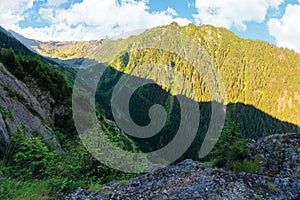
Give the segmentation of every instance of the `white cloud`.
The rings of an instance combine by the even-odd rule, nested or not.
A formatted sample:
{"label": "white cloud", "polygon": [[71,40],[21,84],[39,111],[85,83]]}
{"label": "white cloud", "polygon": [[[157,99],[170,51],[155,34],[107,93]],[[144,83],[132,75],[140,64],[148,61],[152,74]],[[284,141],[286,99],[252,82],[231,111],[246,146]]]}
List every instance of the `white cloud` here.
{"label": "white cloud", "polygon": [[[300,27],[298,24],[300,21],[300,6],[299,4],[293,5],[289,4],[286,8],[285,13],[282,17],[282,18],[278,19],[276,18],[270,19],[268,23],[269,33],[276,38],[276,41],[278,46],[290,48],[295,50],[295,51],[300,53]],[[298,2],[300,3],[300,0]]]}
{"label": "white cloud", "polygon": [[[130,31],[137,29],[142,29],[151,28],[156,26],[168,24],[175,21],[182,25],[190,24],[190,21],[184,18],[176,17],[177,13],[173,8],[169,8],[165,11],[149,13],[148,0],[137,1],[131,0],[122,0],[120,4],[115,0],[83,0],[83,2],[74,4],[68,9],[57,8],[48,6],[39,10],[40,17],[50,23],[50,27],[38,28],[20,28],[20,27],[13,29],[17,32],[27,37],[42,40],[60,40],[64,41],[69,40],[85,40],[98,39],[106,37],[111,37]],[[59,0],[51,0],[53,2]]]}
{"label": "white cloud", "polygon": [[211,24],[217,26],[224,27],[228,28],[235,27],[241,30],[246,30],[246,22],[259,22],[259,23],[264,21],[268,11],[271,8],[277,8],[280,4],[284,2],[284,0],[224,0],[196,0],[195,5],[198,11],[198,13],[194,16],[196,23],[201,24]]}
{"label": "white cloud", "polygon": [[0,4],[0,24],[5,28],[14,28],[18,22],[24,19],[24,15],[26,10],[32,7],[33,5],[34,0],[13,0],[15,1],[2,0]]}
{"label": "white cloud", "polygon": [[166,11],[166,13],[171,14],[169,15],[177,16],[178,15],[176,11],[177,10],[175,10],[172,8],[168,7]]}
{"label": "white cloud", "polygon": [[47,4],[45,5],[50,6],[59,7],[61,5],[67,2],[69,0],[48,0]]}

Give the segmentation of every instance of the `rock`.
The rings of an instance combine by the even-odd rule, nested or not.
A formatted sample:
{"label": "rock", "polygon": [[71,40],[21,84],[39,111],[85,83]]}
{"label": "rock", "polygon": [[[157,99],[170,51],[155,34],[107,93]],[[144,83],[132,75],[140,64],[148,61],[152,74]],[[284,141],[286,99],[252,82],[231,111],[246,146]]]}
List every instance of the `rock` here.
{"label": "rock", "polygon": [[8,146],[6,145],[10,143],[8,133],[5,122],[4,121],[1,112],[0,114],[0,148],[1,146],[5,147]]}
{"label": "rock", "polygon": [[[49,142],[54,147],[60,149],[58,144],[52,134],[50,129],[45,122],[46,116],[38,101],[30,92],[27,86],[15,77],[0,63],[0,109],[2,113],[0,121],[0,131],[2,142],[7,144],[9,141],[9,132],[16,133],[18,128],[23,127],[24,134],[28,134],[32,132],[39,132],[45,141]],[[5,118],[3,114],[5,114]]]}
{"label": "rock", "polygon": [[254,161],[259,158],[259,162],[261,165],[261,169],[260,173],[262,174],[274,176],[274,175],[279,174],[285,176],[295,176],[300,177],[300,150],[298,150],[300,147],[300,139],[299,134],[289,134],[285,135],[281,134],[282,135],[272,135],[265,138],[262,141],[252,144],[250,148],[250,159]]}
{"label": "rock", "polygon": [[[237,173],[223,169],[215,168],[208,168],[201,163],[188,159],[174,166],[169,166],[150,172],[129,180],[125,184],[121,184],[117,181],[113,181],[107,184],[97,192],[89,192],[85,189],[78,194],[78,189],[66,194],[61,195],[60,199],[172,199],[204,199],[217,200],[221,199],[228,200],[253,199],[257,198],[270,200],[277,199],[300,199],[300,178],[294,174],[298,169],[299,157],[300,159],[299,139],[298,135],[279,135],[262,139],[258,142],[250,145],[253,154],[249,155],[249,159],[261,155],[262,158],[266,158],[264,166],[265,174]],[[293,159],[293,165],[287,165],[288,170],[282,170],[282,165],[290,159]],[[280,141],[281,146],[277,145]],[[280,148],[283,144],[284,148]],[[291,174],[290,170],[294,171]],[[271,167],[269,165],[276,165]]]}

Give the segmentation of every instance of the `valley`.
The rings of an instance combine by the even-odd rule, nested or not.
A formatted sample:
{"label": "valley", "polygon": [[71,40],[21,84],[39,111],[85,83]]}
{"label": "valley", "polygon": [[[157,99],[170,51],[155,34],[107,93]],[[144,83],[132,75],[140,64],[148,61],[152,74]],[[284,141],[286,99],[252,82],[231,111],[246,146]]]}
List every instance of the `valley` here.
{"label": "valley", "polygon": [[[300,54],[288,49],[282,48],[257,40],[242,39],[229,30],[208,25],[197,26],[192,24],[181,26],[174,22],[168,25],[150,29],[141,34],[124,39],[63,42],[56,41],[44,42],[29,39],[1,28],[0,33],[0,156],[0,199],[32,199],[32,195],[40,198],[85,199],[143,198],[174,199],[182,198],[207,199],[300,199],[299,159],[300,107]],[[90,90],[82,95],[87,101],[79,102],[88,108],[90,103],[94,106],[97,123],[109,141],[121,150],[139,154],[146,154],[160,149],[169,144],[176,136],[182,121],[186,118],[181,109],[181,101],[188,102],[198,107],[200,115],[195,137],[186,151],[173,161],[171,166],[153,171],[138,162],[129,163],[146,172],[140,173],[128,173],[108,167],[95,158],[93,152],[88,151],[74,124],[74,84],[81,67],[94,66],[104,63],[107,68],[103,72],[95,90],[94,101],[89,98]],[[164,126],[156,135],[146,138],[135,137],[125,132],[114,118],[112,100],[120,80],[147,83],[133,92],[128,107],[131,120],[141,128],[151,124],[151,107],[158,104],[165,110],[166,118]],[[214,105],[223,112],[225,120],[224,127],[215,127],[221,134],[214,148],[204,157],[199,156],[199,148],[205,144],[205,137],[209,129]],[[169,32],[185,35],[181,38],[175,37],[168,41],[171,45],[164,48],[148,48],[135,43],[159,45]],[[192,44],[186,45],[186,41],[192,41],[201,47],[197,52]],[[107,155],[107,160],[122,165],[121,161]],[[180,48],[181,55],[165,49],[175,49]],[[119,89],[125,89],[131,85],[126,82]],[[163,182],[167,186],[157,185],[153,182]],[[121,105],[125,102],[121,97],[117,103]],[[157,157],[164,157],[163,153],[157,153]],[[151,191],[145,191],[145,187],[150,187]]]}

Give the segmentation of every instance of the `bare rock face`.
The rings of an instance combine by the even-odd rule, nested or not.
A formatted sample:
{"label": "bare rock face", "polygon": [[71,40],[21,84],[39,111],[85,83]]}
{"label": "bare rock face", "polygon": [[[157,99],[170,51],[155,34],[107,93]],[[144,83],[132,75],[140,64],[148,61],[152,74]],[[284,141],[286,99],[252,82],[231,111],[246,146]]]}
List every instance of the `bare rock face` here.
{"label": "bare rock face", "polygon": [[42,133],[41,134],[45,141],[50,142],[53,146],[57,146],[57,143],[55,139],[51,134],[51,130],[46,124],[46,115],[44,111],[41,107],[38,101],[30,92],[26,85],[20,81],[15,77],[0,63],[0,109],[1,113],[0,122],[0,145],[4,145],[9,143],[9,135],[15,133],[19,127],[25,130],[24,134],[28,134],[34,132]]}
{"label": "bare rock face", "polygon": [[37,100],[44,115],[44,120],[48,126],[50,126],[54,125],[55,117],[56,114],[61,115],[63,115],[67,113],[70,113],[70,109],[67,107],[63,105],[57,106],[57,103],[51,94],[50,91],[44,91],[37,87],[36,84],[32,83],[26,83],[28,88],[30,92],[36,99]]}
{"label": "bare rock face", "polygon": [[0,146],[6,146],[9,142],[9,138],[8,133],[5,122],[4,121],[1,112],[0,115]]}

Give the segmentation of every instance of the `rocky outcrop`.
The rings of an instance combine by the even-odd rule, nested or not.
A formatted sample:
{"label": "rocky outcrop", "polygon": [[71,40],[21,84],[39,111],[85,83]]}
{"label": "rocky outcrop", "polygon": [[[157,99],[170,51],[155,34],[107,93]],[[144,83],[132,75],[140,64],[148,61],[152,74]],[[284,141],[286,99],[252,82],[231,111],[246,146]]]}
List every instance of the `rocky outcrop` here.
{"label": "rocky outcrop", "polygon": [[9,134],[15,133],[19,127],[23,129],[24,133],[27,134],[32,132],[36,132],[41,133],[44,140],[50,142],[52,145],[57,147],[57,143],[55,139],[51,134],[50,128],[45,124],[46,115],[37,99],[30,93],[30,91],[26,85],[18,80],[0,63],[0,106],[2,121],[0,117],[0,137],[3,144],[9,143]]}
{"label": "rocky outcrop", "polygon": [[285,135],[272,135],[259,140],[257,142],[250,144],[250,154],[249,156],[251,160],[255,160],[260,162],[261,166],[260,174],[266,174],[270,176],[278,175],[296,177],[300,178],[300,134],[289,134]]}
{"label": "rocky outcrop", "polygon": [[[186,160],[175,166],[170,166],[163,168],[151,173],[147,173],[135,178],[131,179],[126,182],[113,181],[105,185],[98,192],[92,192],[82,188],[78,188],[71,192],[60,197],[62,199],[157,199],[196,199],[215,200],[228,199],[232,200],[251,199],[300,199],[300,178],[290,173],[280,170],[273,171],[272,164],[274,168],[284,169],[281,165],[284,165],[286,158],[292,158],[294,164],[288,168],[296,173],[299,167],[297,163],[300,157],[299,135],[295,134],[293,135],[279,135],[266,138],[252,144],[251,149],[252,153],[256,152],[255,156],[265,155],[266,163],[262,163],[262,167],[261,174],[244,173],[244,172],[239,173],[217,168],[214,169],[205,167],[205,164],[190,160]],[[278,151],[292,152],[283,157],[283,162],[278,162],[276,156],[272,155]],[[280,140],[282,145],[280,150],[277,140]]]}
{"label": "rocky outcrop", "polygon": [[71,113],[70,109],[64,106],[57,106],[57,102],[55,100],[51,95],[49,91],[42,91],[37,87],[31,83],[29,86],[30,93],[36,98],[40,105],[40,106],[44,113],[44,120],[48,126],[50,126],[54,125],[55,116],[56,115],[54,114],[63,115],[67,113]]}

